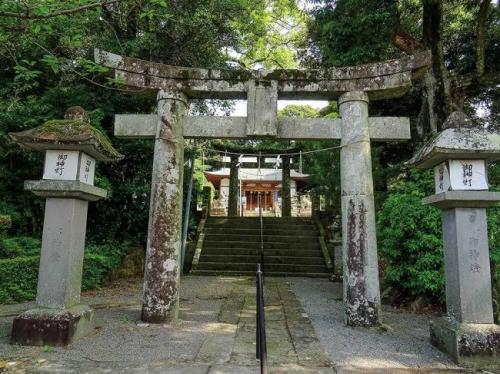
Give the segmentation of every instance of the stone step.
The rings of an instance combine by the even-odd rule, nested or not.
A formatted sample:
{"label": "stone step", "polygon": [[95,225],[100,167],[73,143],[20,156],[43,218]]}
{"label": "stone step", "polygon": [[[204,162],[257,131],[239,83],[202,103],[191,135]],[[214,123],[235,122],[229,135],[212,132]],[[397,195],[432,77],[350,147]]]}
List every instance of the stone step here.
{"label": "stone step", "polygon": [[[269,264],[265,263],[265,270],[271,272],[282,272],[291,273],[295,272],[310,273],[317,273],[328,272],[328,269],[323,265],[284,264]],[[254,271],[256,265],[252,263],[230,263],[208,262],[202,262],[200,261],[196,269],[196,270],[225,271],[227,270],[232,271]]]}
{"label": "stone step", "polygon": [[[265,270],[264,277],[299,277],[322,278],[328,278],[331,274],[327,272],[312,273],[310,272],[295,272],[271,271]],[[256,276],[256,270],[250,271],[232,271],[226,270],[222,271],[202,270],[194,270],[189,274],[194,275],[221,276]]]}
{"label": "stone step", "polygon": [[[296,257],[322,257],[322,253],[318,246],[318,248],[313,250],[307,249],[295,249],[295,250],[286,248],[284,249],[273,249],[265,248],[264,251],[266,256],[273,256]],[[202,256],[206,254],[209,255],[226,255],[243,256],[254,255],[258,252],[258,248],[235,248],[213,247],[205,247],[202,252]]]}
{"label": "stone step", "polygon": [[[256,249],[260,248],[260,239],[254,242],[237,240],[225,240],[205,238],[203,246],[204,250],[210,248],[231,248],[252,249]],[[318,240],[312,241],[306,246],[304,246],[304,243],[297,242],[293,242],[285,243],[287,242],[266,241],[264,250],[273,249],[296,250],[321,250]]]}
{"label": "stone step", "polygon": [[[281,230],[289,232],[292,232],[297,230],[302,231],[314,232],[318,232],[317,226],[313,225],[284,225],[280,224],[280,225],[275,224],[271,225],[267,224],[269,225],[264,225],[264,231],[273,230]],[[238,224],[228,225],[229,224],[221,225],[209,225],[205,224],[205,230],[210,229],[214,229],[233,230],[238,229],[261,230],[259,225]]]}
{"label": "stone step", "polygon": [[[273,228],[265,227],[263,231],[265,236],[275,235],[278,236],[307,236],[318,237],[319,235],[316,229],[290,228],[281,227],[279,228]],[[206,227],[205,232],[206,235],[217,234],[222,234],[226,235],[230,233],[232,235],[260,235],[260,228],[236,228],[214,227]]]}
{"label": "stone step", "polygon": [[[218,255],[202,253],[200,257],[200,262],[207,263],[217,263],[222,264],[233,263],[256,264],[261,261],[261,256],[254,253],[254,255]],[[324,266],[324,259],[318,256],[312,257],[307,257],[295,256],[291,257],[285,256],[270,256],[265,252],[264,259],[265,264],[293,264],[316,265]]]}
{"label": "stone step", "polygon": [[[209,218],[206,223],[207,226],[223,226],[228,227],[249,226],[260,227],[260,218],[229,218],[225,217],[222,219],[217,219]],[[314,222],[309,219],[307,220],[296,220],[282,219],[278,218],[274,219],[264,218],[263,223],[264,227],[277,225],[282,226],[300,226],[315,227]]]}
{"label": "stone step", "polygon": [[[312,222],[313,220],[309,217],[263,217],[264,222],[265,221],[269,221],[290,222]],[[239,217],[241,216],[230,217],[226,216],[222,217],[218,216],[219,217],[209,217],[208,220],[221,221],[228,221],[233,220],[233,221],[237,220],[242,221],[249,221],[254,220],[258,221],[260,217]]]}
{"label": "stone step", "polygon": [[[244,241],[256,243],[260,243],[261,238],[259,234],[255,235],[243,235],[233,234],[229,231],[224,234],[218,234],[208,233],[205,237],[205,242],[209,241],[216,241],[220,242],[231,241]],[[293,243],[305,243],[303,244],[314,243],[318,241],[317,236],[300,236],[278,235],[268,235],[264,234],[264,243],[268,242]]]}

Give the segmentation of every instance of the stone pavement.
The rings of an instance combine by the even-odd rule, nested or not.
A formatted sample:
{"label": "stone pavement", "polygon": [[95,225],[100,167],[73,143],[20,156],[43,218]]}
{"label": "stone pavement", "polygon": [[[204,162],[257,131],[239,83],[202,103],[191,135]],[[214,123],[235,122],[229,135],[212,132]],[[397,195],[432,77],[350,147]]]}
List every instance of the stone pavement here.
{"label": "stone pavement", "polygon": [[[30,307],[31,303],[0,306],[0,372],[29,373],[231,373],[258,373],[258,362],[255,358],[255,287],[253,278],[241,277],[186,276],[182,278],[180,321],[170,325],[150,325],[139,322],[142,280],[123,281],[100,290],[84,293],[83,301],[92,305],[96,310],[96,332],[66,348],[12,346],[8,343],[13,316]],[[344,326],[340,284],[332,283],[324,279],[296,278],[267,278],[265,282],[267,344],[271,373],[433,373],[465,372],[429,344],[428,316],[392,312],[386,307],[383,316],[387,329],[355,329]]]}
{"label": "stone pavement", "polygon": [[338,373],[365,372],[375,373],[398,372],[420,372],[433,373],[468,372],[453,363],[448,357],[430,344],[429,333],[429,321],[433,316],[426,314],[411,314],[406,312],[394,310],[391,306],[383,305],[382,327],[370,329],[352,328],[345,325],[343,320],[342,283],[334,283],[324,279],[296,278],[288,278],[292,290],[297,296],[312,322],[318,337],[329,354]]}
{"label": "stone pavement", "polygon": [[[170,325],[147,325],[139,322],[140,308],[140,282],[116,286],[89,294],[82,300],[96,306],[96,332],[66,348],[11,346],[9,340],[12,318],[19,310],[29,308],[29,303],[1,307],[0,312],[0,372],[74,373],[258,373],[258,362],[255,358],[255,288],[253,278],[188,276],[182,279],[180,321]],[[267,278],[265,286],[268,357],[272,373],[333,373],[332,364],[316,336],[311,323],[294,294],[289,289],[288,284],[284,278]]]}

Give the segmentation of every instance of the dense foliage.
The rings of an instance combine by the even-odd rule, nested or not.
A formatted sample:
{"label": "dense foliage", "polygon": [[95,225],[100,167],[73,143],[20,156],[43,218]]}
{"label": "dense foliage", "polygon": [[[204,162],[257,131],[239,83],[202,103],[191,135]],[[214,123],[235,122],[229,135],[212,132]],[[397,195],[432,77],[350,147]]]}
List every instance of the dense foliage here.
{"label": "dense foliage", "polygon": [[[421,171],[409,170],[392,182],[389,194],[378,214],[377,234],[379,243],[379,252],[386,285],[392,286],[400,292],[402,296],[412,296],[425,295],[444,301],[444,258],[442,242],[441,217],[441,211],[435,208],[421,204],[421,199],[434,193],[434,179],[432,170]],[[500,227],[499,222],[500,208],[490,208],[488,214],[488,226],[490,251],[493,267],[500,259]],[[490,166],[490,182],[495,186],[499,186],[499,177],[500,166]],[[500,277],[500,267],[496,271]]]}

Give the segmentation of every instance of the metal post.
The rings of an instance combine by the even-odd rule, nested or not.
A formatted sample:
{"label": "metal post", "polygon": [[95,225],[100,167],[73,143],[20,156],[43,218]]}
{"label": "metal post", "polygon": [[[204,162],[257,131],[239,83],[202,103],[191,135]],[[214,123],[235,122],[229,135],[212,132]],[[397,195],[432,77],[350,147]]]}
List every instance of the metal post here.
{"label": "metal post", "polygon": [[259,192],[258,199],[259,210],[260,230],[260,263],[262,267],[262,270],[264,270],[264,237],[263,224],[263,220],[261,202],[261,195]]}
{"label": "metal post", "polygon": [[193,189],[194,163],[195,159],[193,155],[189,161],[190,162],[189,179],[185,205],[184,212],[184,217],[182,238],[181,263],[181,272],[183,273],[184,266],[186,254],[187,239],[188,233],[189,220],[191,211],[192,189]]}
{"label": "metal post", "polygon": [[264,304],[263,275],[260,264],[257,264],[256,282],[257,290],[257,321],[256,319],[257,327],[257,347],[256,356],[260,361],[260,368],[262,374],[267,374],[267,353],[266,338],[265,325]]}

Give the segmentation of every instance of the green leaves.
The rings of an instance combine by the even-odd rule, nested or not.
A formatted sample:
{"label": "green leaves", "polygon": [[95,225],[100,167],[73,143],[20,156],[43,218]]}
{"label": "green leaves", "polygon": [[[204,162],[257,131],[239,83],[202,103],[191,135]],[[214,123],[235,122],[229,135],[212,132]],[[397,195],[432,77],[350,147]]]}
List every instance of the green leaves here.
{"label": "green leaves", "polygon": [[315,22],[313,26],[312,36],[316,39],[322,55],[321,59],[325,64],[339,66],[354,65],[371,62],[381,61],[392,57],[399,53],[391,44],[394,28],[397,6],[395,1],[389,0],[378,1],[372,0],[327,0],[322,2],[325,6],[314,12]]}
{"label": "green leaves", "polygon": [[443,297],[444,273],[443,263],[444,259],[441,236],[441,222],[440,211],[434,208],[422,205],[421,198],[426,194],[422,191],[426,188],[426,179],[433,180],[430,171],[420,172],[413,171],[397,182],[395,191],[390,191],[377,218],[377,233],[379,244],[379,251],[384,268],[385,280],[389,285],[396,286],[412,296],[425,295],[437,298]]}

